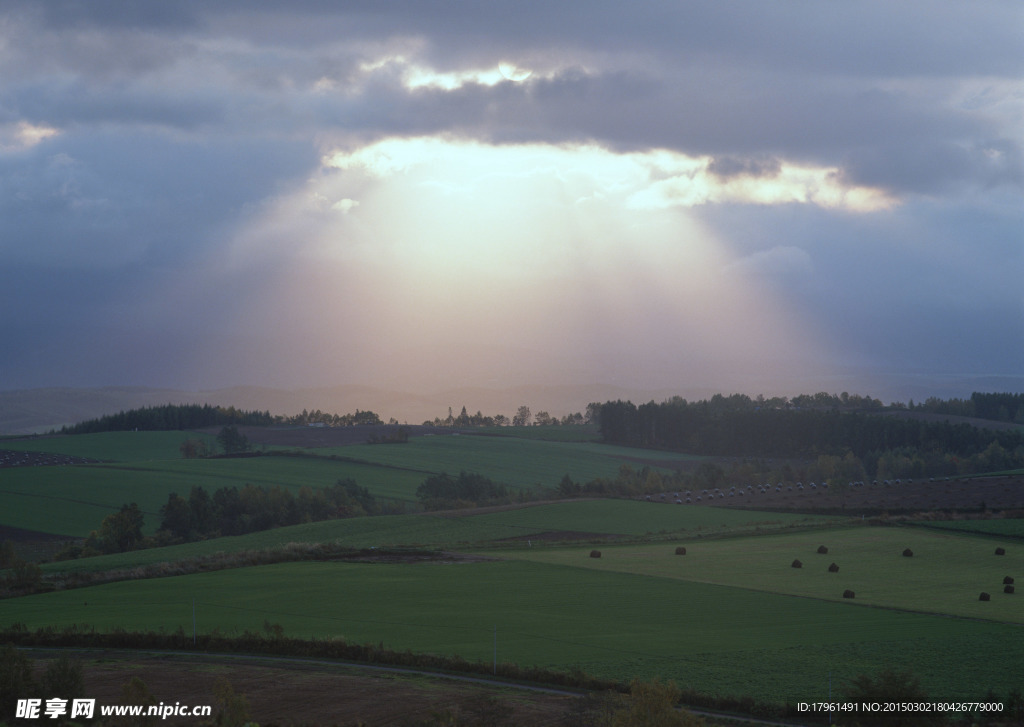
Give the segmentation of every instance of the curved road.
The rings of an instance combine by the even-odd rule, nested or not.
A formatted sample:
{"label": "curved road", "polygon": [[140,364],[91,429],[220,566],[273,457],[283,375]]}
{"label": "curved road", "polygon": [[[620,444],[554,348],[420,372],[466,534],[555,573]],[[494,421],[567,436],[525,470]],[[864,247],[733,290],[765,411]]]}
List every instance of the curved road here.
{"label": "curved road", "polygon": [[[285,669],[289,665],[332,666],[355,670],[405,674],[477,684],[494,687],[518,689],[525,691],[562,696],[580,697],[586,690],[561,689],[518,683],[494,678],[478,677],[408,668],[347,661],[307,658],[165,650],[138,650],[62,647],[16,647],[23,651],[37,653],[72,653],[98,655],[114,659],[128,659],[136,655],[189,657],[212,663],[238,661],[259,662],[278,665]],[[705,717],[729,719],[736,722],[754,725],[768,725],[774,727],[808,727],[808,723],[774,721],[719,712],[687,708],[693,714]]]}

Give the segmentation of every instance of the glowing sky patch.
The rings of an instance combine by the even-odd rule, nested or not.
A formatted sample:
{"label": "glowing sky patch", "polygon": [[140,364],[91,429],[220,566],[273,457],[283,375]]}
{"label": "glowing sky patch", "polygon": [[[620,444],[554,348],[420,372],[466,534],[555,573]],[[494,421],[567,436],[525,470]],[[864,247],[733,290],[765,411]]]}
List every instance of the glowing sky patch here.
{"label": "glowing sky patch", "polygon": [[31,148],[49,138],[57,136],[61,131],[48,125],[36,124],[26,121],[21,121],[16,123],[0,124],[0,151],[12,151]]}
{"label": "glowing sky patch", "polygon": [[[651,175],[690,168],[709,184],[714,176],[701,172],[708,162],[662,152],[617,154],[593,145],[532,145],[500,146],[432,138],[386,140],[351,151],[325,154],[321,173],[257,217],[236,237],[235,264],[253,264],[254,259],[291,261],[278,271],[277,289],[264,303],[288,320],[316,319],[316,330],[348,330],[355,310],[360,323],[375,332],[370,349],[351,350],[343,340],[321,344],[367,375],[393,371],[379,361],[421,358],[442,362],[452,350],[479,372],[501,360],[547,374],[596,376],[596,360],[638,380],[642,373],[668,381],[676,370],[707,377],[727,362],[748,361],[746,367],[762,374],[782,368],[791,373],[819,367],[811,326],[757,281],[706,226],[675,205],[637,206],[636,195],[658,188]],[[644,341],[658,340],[659,357],[649,358]],[[318,301],[313,315],[292,301]],[[526,352],[524,360],[508,354],[509,348]]]}

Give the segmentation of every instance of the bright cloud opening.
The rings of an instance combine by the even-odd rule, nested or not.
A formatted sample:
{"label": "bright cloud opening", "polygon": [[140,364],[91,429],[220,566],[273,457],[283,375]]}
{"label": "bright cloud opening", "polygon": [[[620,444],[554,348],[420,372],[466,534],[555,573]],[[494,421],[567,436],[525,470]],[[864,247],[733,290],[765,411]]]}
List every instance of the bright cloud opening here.
{"label": "bright cloud opening", "polygon": [[15,151],[30,148],[49,138],[56,136],[60,133],[58,129],[44,125],[35,124],[25,121],[0,125],[0,151]]}
{"label": "bright cloud opening", "polygon": [[634,196],[655,188],[668,171],[716,184],[704,160],[661,151],[620,155],[594,145],[537,145],[497,146],[436,138],[389,139],[349,151],[333,151],[323,156],[321,172],[294,194],[277,200],[237,235],[232,265],[274,267],[275,289],[265,291],[252,320],[288,320],[288,331],[317,340],[326,359],[343,361],[366,380],[400,380],[402,367],[414,360],[416,382],[426,387],[450,375],[455,355],[462,380],[483,385],[557,375],[571,379],[646,378],[669,382],[684,374],[710,380],[729,370],[763,375],[778,370],[792,376],[819,364],[809,326],[750,271],[693,215],[675,205],[636,206]]}

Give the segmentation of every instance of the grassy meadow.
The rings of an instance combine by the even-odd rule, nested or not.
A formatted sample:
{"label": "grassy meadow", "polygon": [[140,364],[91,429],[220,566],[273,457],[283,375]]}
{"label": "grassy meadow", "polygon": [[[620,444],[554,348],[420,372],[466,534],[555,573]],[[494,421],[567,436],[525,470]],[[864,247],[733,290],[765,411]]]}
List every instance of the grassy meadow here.
{"label": "grassy meadow", "polygon": [[105,585],[20,598],[4,603],[4,620],[34,627],[88,623],[103,629],[191,630],[194,598],[198,631],[262,631],[266,622],[281,624],[290,636],[343,639],[490,662],[497,628],[498,660],[565,670],[577,668],[608,678],[659,677],[711,694],[752,696],[777,702],[824,700],[829,670],[838,685],[860,673],[890,667],[912,669],[936,698],[980,698],[989,686],[1004,693],[1016,685],[1024,659],[1024,640],[1017,625],[897,611],[676,579],[536,562],[503,560],[479,562],[399,564],[333,563],[291,563]]}
{"label": "grassy meadow", "polygon": [[[290,637],[332,638],[491,662],[496,635],[498,660],[620,679],[659,677],[702,692],[775,702],[824,701],[832,675],[834,695],[854,676],[894,668],[914,671],[934,700],[981,699],[989,688],[1003,696],[1024,686],[1024,608],[1001,588],[1003,576],[1024,577],[1018,520],[963,521],[964,529],[988,528],[988,535],[917,527],[877,527],[842,518],[619,500],[591,499],[442,513],[415,513],[320,522],[166,547],[43,565],[46,577],[149,566],[166,575],[13,598],[0,602],[0,623],[38,627],[88,624],[100,629],[191,630],[193,601],[199,632],[239,633],[279,623]],[[529,436],[441,436],[417,438],[404,445],[322,448],[310,456],[183,460],[177,447],[190,433],[128,433],[6,441],[8,449],[34,448],[103,460],[101,464],[0,469],[0,524],[60,534],[83,536],[124,502],[139,502],[151,533],[168,493],[251,484],[323,487],[350,476],[377,496],[414,503],[416,486],[431,472],[476,471],[515,487],[552,486],[566,473],[577,481],[614,476],[623,463],[635,467],[653,453],[603,446],[577,435],[547,441],[531,430]],[[422,548],[473,553],[478,559],[417,562],[292,562],[177,575],[176,562],[325,541],[352,548]],[[993,595],[987,604],[976,600],[983,589]]]}
{"label": "grassy meadow", "polygon": [[495,552],[524,546],[542,548],[552,538],[570,538],[572,533],[589,533],[596,540],[635,539],[697,538],[783,529],[827,527],[842,520],[830,517],[705,508],[688,508],[625,500],[585,500],[499,509],[491,512],[423,513],[323,521],[223,538],[43,565],[45,572],[74,572],[130,568],[143,565],[229,553],[277,548],[293,543],[303,544],[329,542],[352,548],[384,548],[407,547],[438,549],[484,549]]}
{"label": "grassy meadow", "polygon": [[986,534],[996,537],[1007,537],[1019,539],[1024,539],[1024,518],[1007,518],[1005,519],[938,521],[925,523],[926,527],[953,531],[982,534]]}
{"label": "grassy meadow", "polygon": [[[1003,578],[1024,576],[1024,547],[1017,543],[1004,543],[1007,555],[993,555],[998,541],[903,527],[857,527],[842,529],[696,541],[681,539],[687,555],[675,555],[674,543],[601,546],[601,558],[589,558],[591,547],[531,549],[505,553],[504,557],[611,572],[619,572],[705,583],[840,602],[846,589],[855,592],[855,604],[1024,624],[1024,609],[1015,595],[1003,594]],[[983,590],[993,597],[988,603],[977,600]],[[815,552],[821,544],[828,548],[827,555]],[[829,564],[839,565],[839,572],[828,572]],[[912,558],[901,555],[907,547],[913,552]],[[801,560],[802,568],[792,568],[793,560]]]}
{"label": "grassy meadow", "polygon": [[[636,450],[578,441],[556,433],[562,428],[549,428],[556,440],[517,436],[420,436],[403,445],[363,445],[294,451],[308,456],[184,460],[178,450],[183,439],[209,436],[188,432],[118,432],[23,439],[6,442],[0,448],[57,453],[102,460],[100,464],[81,464],[52,467],[20,467],[0,469],[0,525],[80,538],[97,528],[105,515],[135,501],[146,516],[146,532],[151,534],[159,526],[159,509],[172,491],[186,496],[194,485],[212,492],[219,488],[249,484],[290,488],[332,486],[338,479],[351,478],[376,496],[416,506],[415,490],[429,475],[444,471],[455,474],[462,470],[476,472],[517,489],[555,486],[565,473],[577,481],[614,477],[623,464],[635,465]],[[687,460],[687,455],[670,455],[669,459]]]}

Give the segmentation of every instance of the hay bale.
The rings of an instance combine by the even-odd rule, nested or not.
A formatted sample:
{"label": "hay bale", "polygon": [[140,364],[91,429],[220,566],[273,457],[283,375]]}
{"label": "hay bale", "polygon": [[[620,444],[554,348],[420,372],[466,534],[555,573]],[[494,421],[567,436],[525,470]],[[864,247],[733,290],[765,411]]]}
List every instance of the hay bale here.
{"label": "hay bale", "polygon": [[1005,555],[1006,553],[1005,549],[1001,547],[997,547],[995,550],[995,555],[1000,556]]}
{"label": "hay bale", "polygon": [[686,555],[686,548],[682,546],[678,546],[675,550],[675,554],[678,555]]}
{"label": "hay bale", "polygon": [[908,548],[903,551],[902,555],[905,557],[912,557],[913,553],[911,549],[909,548]]}
{"label": "hay bale", "polygon": [[843,592],[843,598],[846,598],[851,599],[855,598],[855,592],[851,590],[848,589]]}
{"label": "hay bale", "polygon": [[597,550],[592,550],[590,553],[590,557],[593,558],[600,558],[601,556],[601,552]]}
{"label": "hay bale", "polygon": [[792,562],[791,567],[794,568],[800,568],[802,567],[802,563],[800,560],[796,559]]}
{"label": "hay bale", "polygon": [[828,553],[828,549],[825,545],[820,545],[817,550],[818,555],[819,554],[826,554]]}
{"label": "hay bale", "polygon": [[839,567],[836,563],[832,562],[828,568],[828,572],[835,573],[839,571]]}
{"label": "hay bale", "polygon": [[1003,584],[1005,585],[1010,584],[1014,584],[1014,578],[1010,576],[1005,576],[1003,580]]}
{"label": "hay bale", "polygon": [[990,600],[990,596],[991,595],[986,592],[982,592],[979,596],[979,601],[988,601]]}
{"label": "hay bale", "polygon": [[1013,585],[1005,585],[1004,588],[1004,593],[1009,594],[1013,594],[1015,591],[1015,586]]}

